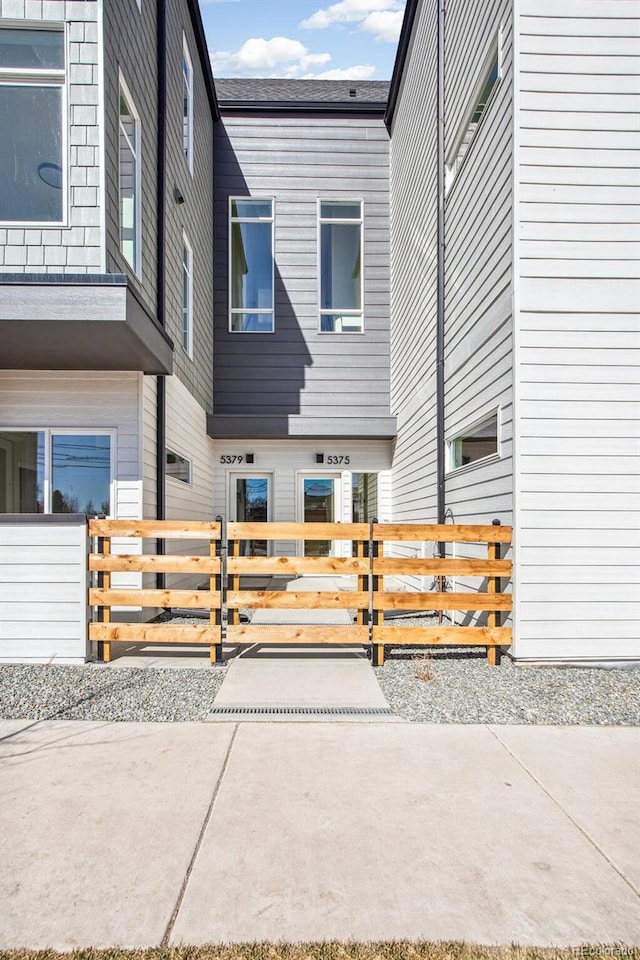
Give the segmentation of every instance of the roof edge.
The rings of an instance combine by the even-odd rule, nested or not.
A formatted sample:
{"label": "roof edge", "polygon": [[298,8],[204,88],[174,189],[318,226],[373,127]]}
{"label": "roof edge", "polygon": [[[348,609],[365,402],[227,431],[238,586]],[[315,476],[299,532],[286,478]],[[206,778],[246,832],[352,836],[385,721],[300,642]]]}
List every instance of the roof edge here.
{"label": "roof edge", "polygon": [[385,115],[385,123],[390,133],[399,94],[412,35],[415,20],[420,0],[407,0],[391,81]]}
{"label": "roof edge", "polygon": [[190,14],[195,36],[199,59],[202,67],[210,107],[214,120],[220,120],[220,110],[218,102],[205,33],[199,6],[198,0],[186,0]]}
{"label": "roof edge", "polygon": [[308,113],[328,115],[347,115],[351,116],[361,114],[376,115],[384,118],[387,107],[386,102],[368,101],[349,102],[309,101],[281,101],[277,100],[265,101],[226,100],[220,102],[219,109],[222,116],[226,115],[260,113]]}

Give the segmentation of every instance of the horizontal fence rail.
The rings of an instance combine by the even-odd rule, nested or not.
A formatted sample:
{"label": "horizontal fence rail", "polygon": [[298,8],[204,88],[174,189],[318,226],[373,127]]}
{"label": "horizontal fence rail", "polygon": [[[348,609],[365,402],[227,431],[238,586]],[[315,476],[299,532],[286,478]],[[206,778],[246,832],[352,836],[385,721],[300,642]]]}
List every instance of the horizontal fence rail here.
{"label": "horizontal fence rail", "polygon": [[[500,625],[500,617],[511,610],[511,595],[501,588],[512,573],[511,560],[501,558],[501,546],[511,544],[511,528],[498,525],[447,525],[360,523],[269,523],[90,520],[89,532],[97,546],[89,558],[89,570],[100,579],[89,591],[89,604],[99,612],[99,621],[90,624],[90,639],[100,642],[105,660],[109,660],[111,641],[209,644],[212,661],[221,661],[223,643],[364,643],[372,646],[374,664],[383,664],[385,645],[419,645],[433,644],[486,646],[489,663],[496,664],[498,647],[511,644],[511,628]],[[353,625],[239,623],[241,610],[349,610],[356,616]],[[122,607],[208,609],[209,625],[112,623],[111,608]],[[240,589],[240,577],[311,576],[353,577],[356,589],[305,591]],[[113,538],[191,539],[208,542],[208,556],[112,552]],[[208,577],[208,589],[184,590],[111,587],[111,573],[192,574]],[[477,616],[465,625],[395,625],[385,621],[385,614],[399,611],[414,613],[456,611]],[[354,556],[274,556],[269,545],[291,543],[291,553],[304,553],[305,542],[351,543]],[[411,542],[424,554],[426,544],[439,553],[443,545],[476,545],[485,555],[472,557],[446,556],[401,557],[385,555],[385,547],[398,551]],[[385,578],[431,577],[436,590],[411,590],[385,589]],[[452,577],[479,578],[479,589],[448,591],[446,587]],[[244,555],[250,541],[265,543],[267,555]]]}
{"label": "horizontal fence rail", "polygon": [[[208,644],[211,662],[222,662],[222,619],[223,577],[222,522],[166,521],[90,520],[89,535],[93,542],[93,550],[89,556],[89,570],[98,580],[89,590],[88,605],[95,609],[97,621],[89,623],[89,639],[99,644],[99,656],[107,663],[111,660],[111,642],[183,644]],[[159,610],[175,607],[209,610],[209,624],[184,624],[112,622],[112,607],[149,608]],[[112,587],[112,573],[169,574],[190,574],[208,576],[208,589],[184,590]],[[208,556],[112,552],[114,539],[191,540],[208,543]]]}

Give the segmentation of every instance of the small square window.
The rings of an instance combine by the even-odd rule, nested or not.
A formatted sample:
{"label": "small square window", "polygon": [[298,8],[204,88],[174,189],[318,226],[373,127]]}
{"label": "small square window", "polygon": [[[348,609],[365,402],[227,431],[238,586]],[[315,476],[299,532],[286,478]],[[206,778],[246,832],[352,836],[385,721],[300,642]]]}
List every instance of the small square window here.
{"label": "small square window", "polygon": [[450,470],[455,470],[473,463],[499,454],[499,424],[498,413],[497,411],[449,441],[449,464]]}
{"label": "small square window", "polygon": [[167,448],[166,455],[166,476],[186,484],[191,484],[192,478],[191,461],[172,451]]}

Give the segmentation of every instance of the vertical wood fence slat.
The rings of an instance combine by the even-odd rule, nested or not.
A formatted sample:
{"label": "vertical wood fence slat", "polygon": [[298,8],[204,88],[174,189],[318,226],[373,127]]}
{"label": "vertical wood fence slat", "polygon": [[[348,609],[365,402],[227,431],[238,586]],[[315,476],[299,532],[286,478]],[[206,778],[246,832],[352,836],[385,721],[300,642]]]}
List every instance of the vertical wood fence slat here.
{"label": "vertical wood fence slat", "polygon": [[[490,666],[497,665],[498,651],[496,646],[487,646],[487,661]],[[487,627],[492,628],[498,627],[498,615],[496,611],[489,611],[487,614]],[[495,595],[497,591],[497,582],[495,576],[489,576],[487,580],[487,593],[490,595]],[[488,543],[487,558],[490,562],[498,559],[497,554],[497,543]]]}
{"label": "vertical wood fence slat", "polygon": [[[231,546],[230,555],[235,558],[240,557],[240,541],[236,539],[231,541]],[[239,609],[230,609],[228,615],[230,625],[237,625],[239,622]],[[234,573],[231,577],[231,591],[237,591],[240,589],[240,574]]]}
{"label": "vertical wood fence slat", "polygon": [[[367,579],[366,575],[358,575],[357,580],[357,588],[360,593],[368,590]],[[365,554],[364,541],[358,540],[356,546],[356,556],[360,559],[364,558]],[[366,611],[363,609],[358,609],[357,614],[357,625],[364,625],[365,621]]]}
{"label": "vertical wood fence slat", "polygon": [[[110,641],[104,641],[102,648],[102,660],[107,663],[111,661],[111,645]],[[104,537],[102,545],[102,553],[106,556],[110,555],[111,551],[111,537]],[[111,585],[111,574],[108,570],[103,573],[103,580],[102,585],[104,589],[110,589]],[[103,623],[111,623],[111,608],[107,606],[103,608]]]}

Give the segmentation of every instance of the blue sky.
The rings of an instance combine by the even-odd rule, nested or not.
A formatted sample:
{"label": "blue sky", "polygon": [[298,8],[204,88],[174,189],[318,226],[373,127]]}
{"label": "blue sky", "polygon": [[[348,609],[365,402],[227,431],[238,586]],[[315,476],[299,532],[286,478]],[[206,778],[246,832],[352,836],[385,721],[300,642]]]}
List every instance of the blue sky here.
{"label": "blue sky", "polygon": [[274,77],[372,80],[387,80],[391,77],[405,0],[264,0],[199,0],[215,77]]}

